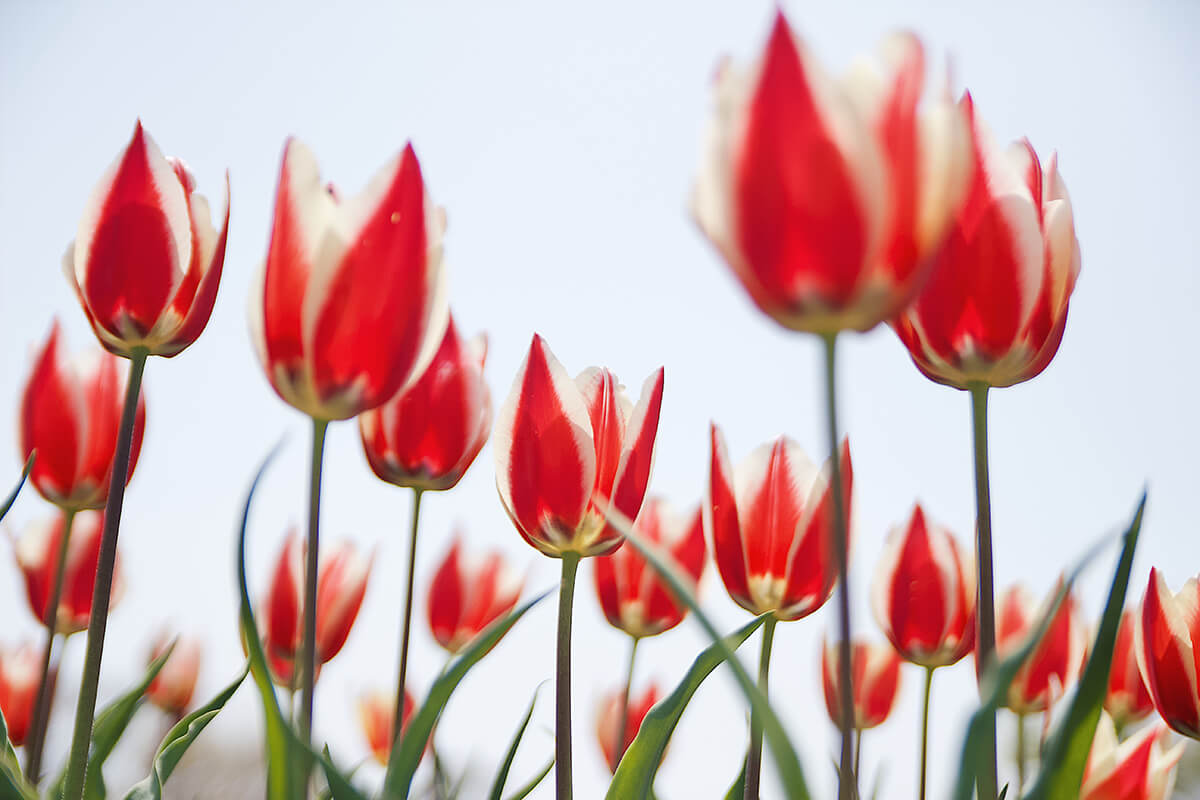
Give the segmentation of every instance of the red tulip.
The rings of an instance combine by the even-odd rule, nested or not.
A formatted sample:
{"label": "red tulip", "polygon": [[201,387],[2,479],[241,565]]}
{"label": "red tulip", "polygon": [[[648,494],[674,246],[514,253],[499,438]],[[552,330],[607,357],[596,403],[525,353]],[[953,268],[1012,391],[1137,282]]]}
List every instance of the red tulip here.
{"label": "red tulip", "polygon": [[[1055,614],[1045,634],[1011,683],[1005,705],[1018,715],[1046,710],[1055,695],[1073,684],[1079,677],[1086,662],[1088,639],[1087,627],[1074,596],[1068,593]],[[998,658],[1003,659],[1025,643],[1046,608],[1035,607],[1033,596],[1022,586],[1012,586],[1000,596],[996,609],[996,641]],[[1056,588],[1046,602],[1052,601],[1060,589]]]}
{"label": "red tulip", "polygon": [[[832,525],[832,497],[829,484],[830,463],[818,470],[797,444],[785,436],[760,446],[732,471],[726,446],[720,430],[712,424],[710,490],[704,518],[712,539],[715,562],[727,589],[734,601],[756,615],[771,611],[781,620],[797,620],[820,608],[832,594],[836,578]],[[853,473],[848,444],[843,442],[841,457],[844,495],[849,513]]]}
{"label": "red tulip", "polygon": [[[75,517],[68,544],[62,593],[57,612],[56,633],[69,634],[86,630],[89,624],[103,524],[103,513],[96,511],[81,511]],[[63,515],[57,515],[29,525],[15,543],[16,560],[25,580],[26,592],[32,613],[39,622],[44,620],[53,590],[59,544],[63,531]],[[119,554],[114,567],[110,609],[115,606],[124,591]]]}
{"label": "red tulip", "polygon": [[597,718],[596,733],[597,739],[610,772],[615,772],[622,756],[635,739],[646,716],[661,696],[656,685],[651,684],[640,697],[631,694],[620,752],[615,751],[621,721],[624,692],[618,691],[607,694],[602,698]]}
{"label": "red tulip", "polygon": [[[626,545],[610,555],[598,557],[595,562],[595,584],[600,605],[609,623],[635,638],[657,635],[678,625],[686,615],[686,610],[635,548]],[[706,550],[701,510],[697,509],[688,515],[675,515],[666,502],[658,498],[650,498],[645,503],[633,527],[644,537],[660,547],[672,557],[684,576],[691,579],[693,591],[705,566]]]}
{"label": "red tulip", "polygon": [[722,64],[715,86],[715,116],[709,132],[705,161],[693,197],[693,214],[757,305],[779,323],[791,329],[824,333],[847,329],[866,330],[895,315],[911,300],[927,273],[927,267],[963,197],[970,175],[968,121],[946,98],[919,109],[925,70],[923,47],[914,36],[899,33],[886,40],[877,59],[862,62],[842,81],[831,81],[778,12],[761,60],[749,71]]}
{"label": "red tulip", "polygon": [[604,368],[589,368],[572,381],[540,335],[535,335],[529,352],[500,411],[494,439],[498,491],[506,510],[526,542],[554,558],[567,551],[587,556],[608,554],[624,541],[620,533],[605,521],[609,506],[632,521],[642,506],[651,468],[663,393],[663,369],[658,369],[645,381],[639,403],[632,408],[614,374]]}
{"label": "red tulip", "polygon": [[226,175],[226,208],[220,232],[214,228],[207,198],[195,192],[195,179],[182,161],[165,157],[138,121],[129,144],[108,169],[88,199],[77,234],[64,259],[64,269],[100,342],[112,353],[129,357],[136,348],[145,348],[150,354],[171,357],[186,349],[203,332],[214,306],[223,265],[229,218],[229,187]]}
{"label": "red tulip", "polygon": [[278,186],[273,226],[264,271],[250,310],[259,358],[270,382],[284,401],[319,420],[345,419],[382,404],[418,377],[440,343],[446,322],[441,244],[446,218],[427,196],[418,160],[410,145],[380,171],[360,195],[344,201],[322,183],[312,152],[293,138],[285,146]]}
{"label": "red tulip", "polygon": [[[324,545],[319,554],[316,618],[316,661],[318,665],[326,663],[338,653],[346,641],[362,604],[371,565],[370,560],[361,556],[349,542],[341,541]],[[304,540],[293,532],[288,535],[278,557],[265,600],[263,640],[278,683],[289,686],[298,675],[293,673],[293,662],[300,654],[303,635],[303,582],[306,547]]]}
{"label": "red tulip", "polygon": [[[359,716],[362,729],[372,754],[379,764],[387,765],[394,741],[394,724],[395,696],[376,691],[367,694],[359,699]],[[415,710],[415,702],[410,692],[405,690],[401,730],[406,730]]]}
{"label": "red tulip", "polygon": [[1184,746],[1182,742],[1169,750],[1165,750],[1167,730],[1163,725],[1151,725],[1142,729],[1125,741],[1119,743],[1113,721],[1106,714],[1101,714],[1086,766],[1079,795],[1080,800],[1165,800],[1171,793],[1175,776],[1175,769],[1182,756]]}
{"label": "red tulip", "polygon": [[31,726],[36,698],[41,676],[41,649],[28,642],[16,648],[0,648],[0,707],[7,725],[8,736],[14,746],[19,746],[23,744]]}
{"label": "red tulip", "polygon": [[1135,632],[1137,613],[1133,610],[1126,610],[1122,615],[1115,645],[1109,677],[1108,689],[1104,705],[1117,727],[1122,728],[1129,723],[1143,718],[1155,709],[1139,669],[1135,645]]}
{"label": "red tulip", "polygon": [[494,621],[506,615],[515,607],[523,587],[523,578],[508,567],[499,553],[492,553],[479,560],[468,559],[461,554],[461,543],[457,538],[434,575],[430,588],[428,605],[429,621],[434,637],[440,645],[452,654],[456,654]]}
{"label": "red tulip", "polygon": [[1200,697],[1198,693],[1195,654],[1200,632],[1200,589],[1196,578],[1189,579],[1177,594],[1172,594],[1161,574],[1153,567],[1135,626],[1135,649],[1140,671],[1155,707],[1162,718],[1175,731],[1194,739],[1200,739]]}
{"label": "red tulip", "polygon": [[[36,449],[37,456],[31,476],[32,483],[46,499],[64,509],[104,508],[107,498],[129,364],[107,353],[90,353],[88,358],[73,362],[67,359],[60,344],[60,326],[56,321],[27,381],[22,399],[20,434],[22,455],[26,458]],[[145,402],[143,393],[139,399],[132,435],[128,476],[132,476],[141,447],[145,421]]]}
{"label": "red tulip", "polygon": [[[898,693],[902,660],[890,646],[855,640],[852,644],[851,669],[854,698],[854,726],[857,731],[872,728],[885,721],[893,709]],[[826,643],[823,648],[822,679],[826,707],[831,720],[840,725],[841,718],[838,683],[838,648],[836,643]]]}
{"label": "red tulip", "polygon": [[962,104],[973,121],[974,176],[968,196],[934,262],[930,278],[912,306],[894,324],[918,368],[933,381],[962,389],[974,384],[1004,387],[1034,378],[1049,364],[1060,344],[1066,321],[1069,301],[1081,265],[1070,200],[1053,154],[1044,170],[1027,139],[999,153],[982,124],[975,118],[972,101],[967,96]]}
{"label": "red tulip", "polygon": [[872,586],[872,600],[876,617],[885,634],[903,658],[918,665],[934,668],[956,663],[971,650],[974,640],[975,616],[975,574],[973,564],[949,531],[927,520],[921,506],[917,503],[907,524],[892,531],[885,546]]}
{"label": "red tulip", "polygon": [[482,336],[470,342],[462,340],[451,318],[434,359],[418,380],[378,408],[363,412],[359,418],[361,437],[368,462],[377,476],[388,483],[425,490],[446,490],[455,486],[473,462],[488,437],[492,418],[491,396],[482,374],[486,353],[486,339]]}
{"label": "red tulip", "polygon": [[[203,651],[201,641],[192,637],[182,636],[174,639],[174,648],[158,674],[146,690],[147,699],[164,711],[171,714],[182,715],[191,702],[198,676]],[[172,645],[172,640],[165,634],[159,636],[152,646],[147,664],[158,658]]]}

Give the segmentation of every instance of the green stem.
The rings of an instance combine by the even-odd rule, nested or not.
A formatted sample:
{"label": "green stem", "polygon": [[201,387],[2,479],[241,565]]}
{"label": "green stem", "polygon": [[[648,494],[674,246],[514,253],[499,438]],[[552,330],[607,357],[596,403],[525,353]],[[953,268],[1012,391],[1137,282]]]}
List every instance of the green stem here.
{"label": "green stem", "polygon": [[863,728],[856,728],[855,733],[855,745],[854,768],[855,781],[857,782],[859,778],[862,750],[862,742]]}
{"label": "green stem", "polygon": [[629,708],[634,676],[635,659],[640,638],[631,636],[631,644],[628,662],[627,676],[623,692],[621,710],[619,718],[619,725],[616,731],[616,738],[614,751],[615,755],[615,761],[619,763],[624,753],[626,729],[629,721]]}
{"label": "green stem", "polygon": [[319,565],[319,521],[324,441],[329,421],[314,418],[311,458],[309,518],[305,578],[303,646],[301,669],[301,700],[300,733],[302,741],[311,744],[316,668],[316,639],[317,593]]}
{"label": "green stem", "polygon": [[145,348],[135,348],[130,356],[130,368],[116,445],[97,566],[88,631],[86,651],[62,800],[82,800],[89,747],[94,719],[107,618],[112,589],[113,573],[125,488],[129,470],[131,443],[142,378],[148,353]]}
{"label": "green stem", "polygon": [[556,702],[556,757],[555,762],[556,784],[556,800],[572,800],[571,681],[571,634],[573,599],[576,575],[580,559],[579,553],[565,552],[562,556],[562,576],[560,588],[557,636]]}
{"label": "green stem", "polygon": [[396,703],[393,722],[393,737],[398,741],[402,732],[403,712],[406,682],[414,590],[416,549],[421,501],[424,491],[419,488],[413,488],[413,507],[409,545],[409,555],[405,604],[403,614],[399,668],[397,684]]}
{"label": "green stem", "polygon": [[851,631],[846,513],[840,459],[841,446],[836,415],[836,372],[835,367],[836,333],[824,336],[826,360],[826,398],[833,504],[833,528],[834,550],[838,575],[837,599],[839,628],[838,645],[838,678],[841,744],[839,762],[839,800],[853,800],[858,797],[857,772],[852,769],[853,752],[854,710],[852,676]]}
{"label": "green stem", "polygon": [[918,800],[925,800],[927,791],[928,738],[930,714],[930,704],[934,667],[926,667],[925,672],[924,694],[921,727],[920,772]]}
{"label": "green stem", "polygon": [[1017,730],[1016,759],[1018,771],[1017,794],[1019,797],[1023,792],[1026,780],[1026,733],[1025,716],[1022,714],[1017,714]]}
{"label": "green stem", "polygon": [[[977,382],[969,387],[972,405],[977,521],[977,630],[976,655],[979,665],[979,674],[984,676],[992,664],[995,652],[995,619],[991,516],[988,465],[987,402],[989,386]],[[995,712],[991,712],[986,726],[982,746],[986,755],[984,768],[977,776],[977,792],[980,800],[991,800],[997,796],[998,788]]]}
{"label": "green stem", "polygon": [[[745,800],[758,800],[761,770],[763,738],[762,722],[757,713],[751,712],[751,737],[746,766],[744,793]],[[758,686],[764,697],[768,696],[769,667],[775,628],[778,619],[772,615],[766,619],[762,631],[762,639],[759,666]]]}
{"label": "green stem", "polygon": [[53,697],[53,682],[51,678],[52,647],[56,637],[57,615],[64,583],[69,541],[76,510],[66,508],[56,555],[53,587],[43,617],[43,625],[46,629],[46,638],[37,693],[35,702],[31,727],[27,741],[27,761],[25,773],[29,781],[36,786],[39,780],[46,730]]}

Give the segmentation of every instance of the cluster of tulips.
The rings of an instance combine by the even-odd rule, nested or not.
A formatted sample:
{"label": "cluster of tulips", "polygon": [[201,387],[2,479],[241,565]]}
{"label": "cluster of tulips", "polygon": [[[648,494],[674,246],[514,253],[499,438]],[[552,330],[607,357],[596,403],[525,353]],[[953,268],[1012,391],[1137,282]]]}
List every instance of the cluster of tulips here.
{"label": "cluster of tulips", "polygon": [[[365,739],[385,769],[382,797],[407,798],[441,712],[460,680],[544,594],[524,601],[521,571],[459,539],[452,543],[429,585],[429,629],[452,658],[422,699],[407,691],[407,668],[421,497],[453,489],[491,436],[499,500],[523,540],[561,565],[555,680],[555,760],[513,797],[524,797],[552,770],[558,800],[572,797],[571,623],[577,568],[587,558],[605,618],[630,637],[628,679],[602,702],[596,736],[613,775],[608,798],[648,797],[671,734],[698,684],[723,663],[734,673],[751,709],[743,770],[729,796],[758,798],[763,758],[769,752],[788,798],[810,797],[799,757],[770,703],[768,677],[775,626],[807,617],[836,596],[836,623],[821,658],[826,705],[841,736],[836,760],[839,800],[860,798],[862,733],[889,717],[905,661],[924,669],[919,798],[927,794],[929,700],[934,672],[973,654],[981,698],[961,750],[955,796],[1159,800],[1169,794],[1183,745],[1171,745],[1167,728],[1200,739],[1199,589],[1193,580],[1176,596],[1153,570],[1140,607],[1123,613],[1142,508],[1129,525],[1103,616],[1095,627],[1081,619],[1070,571],[1040,604],[1022,587],[995,594],[987,451],[987,393],[1037,377],[1059,349],[1080,261],[1070,200],[1053,155],[1044,165],[1027,140],[1002,149],[992,141],[969,96],[925,91],[925,52],[913,35],[895,35],[841,78],[827,76],[779,13],[755,64],[723,63],[716,77],[714,114],[691,204],[696,221],[758,307],[781,325],[822,340],[829,456],[820,468],[786,436],[759,446],[734,469],[720,428],[711,426],[709,482],[700,503],[683,514],[647,494],[664,391],[664,370],[652,372],[633,403],[611,369],[592,367],[573,378],[537,334],[496,416],[483,374],[487,341],[464,338],[448,313],[443,264],[444,212],[430,199],[416,154],[409,145],[352,198],[323,181],[312,153],[294,138],[284,148],[265,264],[250,302],[253,336],[264,373],[280,398],[313,420],[307,535],[289,534],[256,603],[245,578],[245,516],[239,539],[240,628],[249,665],[219,696],[188,713],[201,654],[195,641],[156,639],[144,681],[96,714],[107,614],[122,592],[117,550],[125,485],[133,473],[146,424],[141,382],[149,356],[178,356],[203,332],[217,297],[230,218],[228,184],[219,228],[185,163],[165,156],[141,125],[88,197],[64,271],[103,350],[76,362],[65,357],[57,324],[33,362],[20,405],[21,447],[31,485],[59,512],[23,531],[13,545],[33,613],[45,628],[45,641],[0,653],[0,797],[104,797],[101,766],[143,695],[176,716],[148,776],[125,797],[156,798],[182,755],[249,674],[262,700],[268,797],[365,797],[314,734],[313,699],[321,667],[341,650],[362,604],[372,560],[347,542],[322,542],[318,525],[325,435],[330,422],[357,418],[366,459],[379,479],[414,493],[396,693],[374,692],[361,702]],[[973,549],[934,522],[920,505],[893,531],[868,583],[881,640],[855,636],[850,613],[853,467],[836,415],[836,345],[843,331],[865,331],[890,324],[926,377],[965,392],[972,406],[977,512]],[[43,782],[42,750],[61,641],[86,630],[87,642],[70,752],[60,778]],[[678,626],[689,610],[713,640],[672,692],[634,689],[637,643]],[[999,785],[995,717],[1001,707],[1016,713],[1022,738],[1027,715],[1045,714],[1036,764],[1020,748],[1018,785]],[[725,589],[754,619],[723,636],[696,603],[696,588],[710,551]],[[761,639],[756,682],[734,652],[756,632]],[[500,797],[527,715],[491,794]],[[1118,738],[1156,710],[1162,720]]]}

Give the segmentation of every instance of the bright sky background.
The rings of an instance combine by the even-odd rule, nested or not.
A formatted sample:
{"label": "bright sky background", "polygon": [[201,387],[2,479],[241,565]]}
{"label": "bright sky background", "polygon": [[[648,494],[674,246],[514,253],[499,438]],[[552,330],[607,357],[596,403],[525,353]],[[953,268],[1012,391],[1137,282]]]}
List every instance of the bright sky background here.
{"label": "bright sky background", "polygon": [[[214,0],[171,15],[155,4],[5,2],[0,10],[0,317],[3,334],[0,445],[10,477],[18,470],[15,424],[21,383],[56,314],[74,350],[96,346],[59,267],[89,191],[141,118],[164,151],[187,159],[217,209],[223,170],[231,171],[233,214],[222,290],[206,334],[180,357],[147,366],[148,436],[127,500],[120,542],[128,592],[112,616],[101,684],[106,697],[133,681],[153,632],[164,623],[201,633],[208,642],[199,695],[210,695],[236,672],[242,657],[235,634],[234,529],[248,480],[260,458],[281,435],[289,437],[252,517],[250,575],[259,592],[287,526],[304,524],[309,425],[269,389],[252,352],[246,323],[248,288],[264,256],[282,141],[294,133],[315,150],[327,178],[352,193],[411,137],[435,200],[446,207],[453,307],[464,333],[489,332],[488,377],[498,406],[536,330],[573,374],[594,363],[612,367],[634,391],[655,366],[666,365],[666,394],[652,488],[680,505],[698,502],[707,478],[707,421],[723,425],[734,460],[783,431],[825,459],[818,344],[762,318],[685,213],[709,107],[709,79],[722,53],[748,59],[766,38],[771,3],[337,3],[248,4]],[[1127,519],[1144,484],[1151,498],[1133,591],[1140,597],[1150,564],[1161,566],[1173,588],[1200,569],[1195,510],[1200,417],[1196,412],[1200,234],[1194,188],[1200,184],[1200,6],[1183,1],[1150,3],[787,3],[789,18],[828,66],[839,71],[896,26],[918,31],[937,65],[949,54],[957,84],[968,86],[1000,139],[1028,135],[1042,156],[1057,148],[1075,210],[1084,263],[1062,348],[1054,364],[1034,382],[992,394],[992,466],[997,578],[1044,593],[1067,562]],[[879,637],[867,605],[867,582],[885,533],[920,498],[931,515],[965,537],[974,520],[967,396],[921,378],[892,332],[883,327],[842,346],[841,413],[855,454],[857,519],[852,581],[856,630]],[[379,483],[366,468],[352,423],[330,429],[322,535],[349,538],[377,555],[363,612],[344,652],[321,673],[317,727],[345,764],[365,757],[353,705],[361,691],[393,684],[410,493]],[[546,602],[523,620],[449,705],[438,740],[454,769],[470,765],[479,797],[535,687],[552,676],[554,603]],[[490,446],[457,490],[424,503],[412,687],[422,693],[443,662],[423,620],[426,583],[457,525],[472,546],[500,548],[529,573],[529,592],[555,585],[558,565],[522,543],[497,501]],[[718,672],[701,690],[679,729],[657,783],[662,800],[723,796],[745,749],[743,710],[730,678]],[[820,695],[817,646],[833,620],[832,607],[778,629],[771,686],[820,796],[830,796],[833,737]],[[606,775],[593,734],[595,695],[620,683],[628,642],[601,620],[588,567],[582,570],[575,629],[576,797],[601,798]],[[258,754],[259,710],[248,687],[197,747],[231,760],[219,769],[191,758],[176,782],[177,797],[254,797],[229,786]],[[920,671],[910,668],[896,716],[865,739],[868,783],[886,760],[887,798],[906,796],[915,782]],[[973,690],[970,660],[937,676],[932,797],[944,797]],[[654,678],[668,691],[704,642],[691,621],[642,649],[638,684]],[[0,641],[36,636],[6,544],[0,544]],[[141,774],[164,721],[149,710],[109,777],[120,792]],[[547,685],[514,774],[523,780],[551,753],[552,693]],[[84,642],[78,636],[67,652],[49,759],[62,758]],[[710,570],[702,600],[724,630],[746,621]],[[1083,584],[1086,611],[1097,615],[1114,554],[1104,555]],[[27,491],[9,518],[12,532],[50,509]]]}

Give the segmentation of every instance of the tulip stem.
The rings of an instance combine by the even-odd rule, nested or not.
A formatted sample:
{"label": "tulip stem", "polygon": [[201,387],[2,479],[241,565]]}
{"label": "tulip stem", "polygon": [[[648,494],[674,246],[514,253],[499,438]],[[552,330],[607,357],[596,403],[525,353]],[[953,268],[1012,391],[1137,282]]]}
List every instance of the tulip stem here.
{"label": "tulip stem", "polygon": [[630,701],[632,690],[634,675],[635,659],[640,637],[632,636],[628,664],[627,675],[622,698],[621,712],[619,716],[619,725],[616,732],[615,747],[613,751],[615,764],[619,764],[624,752],[627,728],[629,719]]}
{"label": "tulip stem", "polygon": [[126,482],[128,481],[131,444],[143,373],[149,351],[139,346],[130,353],[130,367],[123,408],[114,455],[93,593],[84,663],[62,800],[81,800],[84,790],[88,755],[97,698],[99,679],[117,548],[117,543]]}
{"label": "tulip stem", "polygon": [[56,637],[57,615],[64,584],[69,541],[76,510],[70,509],[64,511],[63,525],[57,548],[53,586],[43,616],[43,624],[46,629],[46,643],[44,648],[40,676],[29,737],[27,741],[27,761],[25,773],[28,780],[35,786],[39,781],[46,730],[53,697],[51,675],[52,648]]}
{"label": "tulip stem", "polygon": [[862,728],[856,728],[855,733],[855,746],[854,769],[854,774],[857,780],[859,776],[861,760],[862,750],[861,750],[863,730]]}
{"label": "tulip stem", "polygon": [[[978,576],[977,585],[977,625],[978,635],[976,650],[980,676],[985,675],[993,663],[995,648],[995,626],[993,558],[988,460],[987,410],[988,386],[980,382],[969,385],[972,408],[977,516],[976,543]],[[998,789],[995,711],[988,715],[982,747],[986,754],[984,768],[977,776],[977,792],[980,800],[991,800],[997,796]]]}
{"label": "tulip stem", "polygon": [[556,701],[556,755],[555,762],[556,784],[556,800],[572,800],[571,675],[571,634],[573,599],[576,575],[581,555],[573,552],[564,552],[561,557],[562,563],[562,574],[559,599],[557,638]]}
{"label": "tulip stem", "polygon": [[851,633],[846,512],[840,461],[840,444],[836,412],[836,379],[835,360],[837,332],[824,336],[826,369],[826,397],[833,508],[833,538],[838,577],[837,599],[839,628],[838,645],[838,678],[841,744],[839,762],[839,800],[853,800],[858,797],[857,776],[853,766],[854,707],[851,662]]}
{"label": "tulip stem", "polygon": [[[744,795],[745,800],[758,800],[759,792],[762,756],[763,734],[762,722],[757,713],[752,710],[751,717],[751,738],[746,764]],[[765,620],[762,630],[762,639],[759,663],[758,688],[765,698],[768,694],[768,685],[769,667],[775,628],[778,619],[773,615]]]}
{"label": "tulip stem", "polygon": [[1022,795],[1026,780],[1026,733],[1025,716],[1022,714],[1017,714],[1016,749],[1016,759],[1018,771],[1017,792],[1018,796]]}
{"label": "tulip stem", "polygon": [[925,667],[925,676],[921,728],[920,771],[918,800],[925,800],[927,791],[928,731],[929,733],[930,706],[933,678],[935,669],[931,667]]}
{"label": "tulip stem", "polygon": [[313,418],[313,431],[310,480],[310,497],[305,577],[303,646],[301,672],[301,694],[300,735],[303,742],[311,744],[316,670],[316,640],[317,594],[319,562],[319,521],[323,455],[325,437],[329,421]]}
{"label": "tulip stem", "polygon": [[413,507],[409,542],[406,596],[403,612],[399,665],[396,700],[393,722],[393,731],[394,741],[398,741],[402,733],[402,729],[408,658],[414,591],[416,549],[421,501],[423,494],[423,489],[413,487]]}

